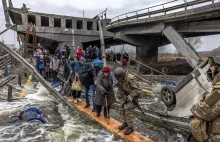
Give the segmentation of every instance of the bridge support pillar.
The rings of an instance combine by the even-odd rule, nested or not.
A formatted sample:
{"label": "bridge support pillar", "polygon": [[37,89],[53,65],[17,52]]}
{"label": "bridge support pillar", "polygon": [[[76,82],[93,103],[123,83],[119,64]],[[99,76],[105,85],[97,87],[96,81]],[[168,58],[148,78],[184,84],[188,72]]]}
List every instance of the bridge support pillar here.
{"label": "bridge support pillar", "polygon": [[146,63],[147,62],[157,62],[158,52],[158,46],[149,46],[145,45],[147,46],[137,46],[136,49],[136,58],[138,61]]}
{"label": "bridge support pillar", "polygon": [[[153,63],[157,62],[158,56],[158,46],[150,46],[144,45],[146,46],[137,46],[136,49],[136,59],[141,62],[145,64],[146,63],[150,63],[154,62]],[[138,72],[143,72],[143,71],[145,67],[142,65],[137,65]]]}

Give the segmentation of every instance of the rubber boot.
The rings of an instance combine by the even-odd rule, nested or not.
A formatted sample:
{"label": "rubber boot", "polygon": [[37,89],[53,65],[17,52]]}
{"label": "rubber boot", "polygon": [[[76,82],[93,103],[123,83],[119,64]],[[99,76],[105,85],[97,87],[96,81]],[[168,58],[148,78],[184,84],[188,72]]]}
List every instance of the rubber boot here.
{"label": "rubber boot", "polygon": [[96,106],[93,105],[93,107],[92,112],[96,112]]}
{"label": "rubber boot", "polygon": [[118,127],[119,130],[123,130],[125,127],[129,127],[128,126],[127,122],[123,122],[121,126]]}
{"label": "rubber boot", "polygon": [[97,117],[100,117],[100,113],[98,111],[96,114]]}
{"label": "rubber boot", "polygon": [[128,135],[134,131],[133,128],[134,127],[128,127],[124,133],[124,135]]}
{"label": "rubber boot", "polygon": [[87,108],[90,107],[90,104],[88,104],[83,108]]}

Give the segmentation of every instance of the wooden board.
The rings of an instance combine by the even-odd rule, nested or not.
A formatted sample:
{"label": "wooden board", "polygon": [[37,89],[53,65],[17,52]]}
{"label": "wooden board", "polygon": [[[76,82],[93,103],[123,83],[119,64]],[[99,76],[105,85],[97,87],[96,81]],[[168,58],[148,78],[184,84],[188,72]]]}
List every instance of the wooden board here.
{"label": "wooden board", "polygon": [[89,115],[95,120],[112,133],[116,136],[123,140],[130,142],[152,142],[154,141],[142,135],[136,131],[135,131],[129,135],[124,135],[124,131],[126,130],[119,130],[118,127],[119,126],[122,124],[116,120],[112,118],[109,119],[109,123],[108,125],[108,120],[104,118],[103,114],[102,112],[100,117],[97,117],[95,112],[92,112],[92,107],[86,108],[86,109],[84,108],[86,104],[84,101],[80,102],[79,102],[76,104],[73,103],[73,101],[72,97],[68,97],[68,101],[74,106],[85,113]]}

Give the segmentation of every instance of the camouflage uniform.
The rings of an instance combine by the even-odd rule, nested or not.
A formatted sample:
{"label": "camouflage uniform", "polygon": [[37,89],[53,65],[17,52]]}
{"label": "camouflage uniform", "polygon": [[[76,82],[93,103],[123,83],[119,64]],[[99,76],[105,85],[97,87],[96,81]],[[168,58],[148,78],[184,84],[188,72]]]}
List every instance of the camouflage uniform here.
{"label": "camouflage uniform", "polygon": [[[211,107],[204,102],[199,102],[201,103],[196,104],[192,107],[191,111],[194,115],[194,116],[202,119],[206,121],[208,121],[208,128],[207,132],[209,135],[208,142],[220,142],[220,100],[217,100],[217,104],[216,102],[215,105]],[[213,89],[211,93],[211,94],[215,92],[214,96],[215,95],[220,95],[220,73],[218,73],[215,77],[212,83]]]}
{"label": "camouflage uniform", "polygon": [[119,107],[120,115],[121,117],[124,122],[127,122],[128,126],[131,127],[133,122],[133,114],[135,106],[132,102],[128,102],[127,104],[123,103],[126,101],[126,95],[131,95],[137,102],[137,97],[142,94],[142,89],[134,76],[128,73],[126,70],[125,77],[121,79],[119,79],[118,84],[118,91],[117,98],[119,99],[120,103],[120,109]]}

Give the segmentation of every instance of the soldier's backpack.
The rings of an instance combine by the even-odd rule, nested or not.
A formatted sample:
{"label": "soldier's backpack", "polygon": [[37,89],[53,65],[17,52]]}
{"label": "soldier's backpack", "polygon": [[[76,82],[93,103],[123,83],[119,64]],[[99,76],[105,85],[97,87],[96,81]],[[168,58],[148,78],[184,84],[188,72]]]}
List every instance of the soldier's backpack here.
{"label": "soldier's backpack", "polygon": [[190,125],[191,123],[191,132],[194,138],[199,142],[204,142],[208,139],[207,128],[207,121],[204,120],[196,117],[195,117],[191,120]]}

